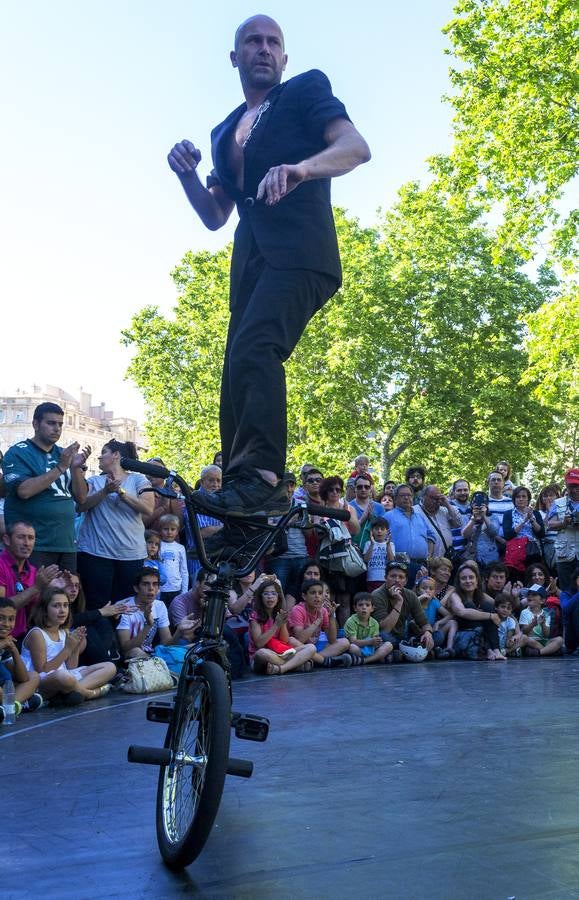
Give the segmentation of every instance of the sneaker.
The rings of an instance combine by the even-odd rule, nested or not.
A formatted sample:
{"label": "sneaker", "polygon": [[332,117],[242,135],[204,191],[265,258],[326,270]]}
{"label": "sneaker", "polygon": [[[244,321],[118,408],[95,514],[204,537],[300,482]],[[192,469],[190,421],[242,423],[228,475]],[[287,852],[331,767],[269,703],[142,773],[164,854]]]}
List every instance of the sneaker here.
{"label": "sneaker", "polygon": [[286,485],[282,480],[275,486],[268,483],[254,470],[249,470],[227,480],[222,489],[212,493],[198,490],[193,492],[192,496],[197,508],[217,518],[252,516],[254,515],[281,516],[289,511],[290,505]]}
{"label": "sneaker", "polygon": [[43,706],[44,701],[42,695],[39,693],[34,693],[31,697],[22,704],[22,710],[25,712],[31,712],[35,711],[39,709]]}
{"label": "sneaker", "polygon": [[347,668],[351,667],[353,662],[352,657],[349,653],[345,652],[335,657],[331,658],[330,667],[338,667]]}
{"label": "sneaker", "polygon": [[58,707],[66,706],[70,707],[80,705],[84,702],[84,697],[79,691],[72,691],[67,693],[56,693],[51,699],[51,705]]}

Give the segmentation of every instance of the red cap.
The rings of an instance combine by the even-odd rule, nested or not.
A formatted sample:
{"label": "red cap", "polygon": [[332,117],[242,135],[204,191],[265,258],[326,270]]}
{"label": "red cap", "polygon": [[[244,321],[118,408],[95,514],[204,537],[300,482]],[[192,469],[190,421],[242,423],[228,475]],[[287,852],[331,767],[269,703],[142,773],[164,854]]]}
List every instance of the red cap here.
{"label": "red cap", "polygon": [[579,484],[579,468],[575,468],[568,470],[565,474],[565,484]]}

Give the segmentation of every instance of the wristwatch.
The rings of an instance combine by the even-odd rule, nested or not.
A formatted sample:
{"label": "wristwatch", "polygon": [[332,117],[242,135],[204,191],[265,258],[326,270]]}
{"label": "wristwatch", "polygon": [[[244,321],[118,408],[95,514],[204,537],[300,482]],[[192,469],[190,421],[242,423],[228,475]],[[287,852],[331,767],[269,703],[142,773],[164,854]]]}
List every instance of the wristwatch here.
{"label": "wristwatch", "polygon": [[118,495],[122,497],[123,496],[126,494],[126,490],[122,487],[121,486],[118,490]]}

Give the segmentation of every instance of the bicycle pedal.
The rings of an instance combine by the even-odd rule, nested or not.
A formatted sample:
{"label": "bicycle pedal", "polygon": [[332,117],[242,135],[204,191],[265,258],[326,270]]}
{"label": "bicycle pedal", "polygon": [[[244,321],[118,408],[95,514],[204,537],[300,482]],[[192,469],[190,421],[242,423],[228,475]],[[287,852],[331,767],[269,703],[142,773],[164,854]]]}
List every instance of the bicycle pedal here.
{"label": "bicycle pedal", "polygon": [[150,701],[147,706],[146,717],[148,721],[168,724],[170,721],[172,716],[174,704],[172,702],[158,701]]}
{"label": "bicycle pedal", "polygon": [[236,737],[240,739],[249,740],[259,742],[264,742],[268,737],[270,725],[269,719],[263,717],[250,714],[243,714],[235,713],[232,717],[232,727],[234,728]]}

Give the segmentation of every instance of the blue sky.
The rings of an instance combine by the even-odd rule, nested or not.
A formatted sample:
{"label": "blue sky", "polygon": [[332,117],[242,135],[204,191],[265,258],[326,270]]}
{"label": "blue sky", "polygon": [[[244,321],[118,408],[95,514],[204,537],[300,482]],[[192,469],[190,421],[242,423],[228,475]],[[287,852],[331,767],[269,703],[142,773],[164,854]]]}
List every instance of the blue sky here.
{"label": "blue sky", "polygon": [[289,60],[286,78],[313,67],[323,69],[374,153],[371,163],[334,182],[332,198],[367,225],[375,220],[377,208],[390,206],[403,182],[426,177],[425,157],[450,148],[451,108],[440,99],[449,89],[446,41],[440,29],[452,16],[451,0],[416,0],[405,5],[389,0],[351,4],[272,3],[255,8],[230,0],[212,6],[176,0],[170,4],[141,0],[105,0],[93,5],[77,0],[32,1],[4,6],[0,17],[0,63],[2,134],[0,145],[0,234],[3,259],[0,274],[4,332],[0,392],[32,382],[57,384],[76,395],[80,386],[120,414],[142,417],[143,409],[138,393],[122,380],[130,357],[119,344],[119,333],[138,309],[152,303],[169,312],[176,296],[169,273],[187,249],[218,248],[231,239],[235,220],[219,233],[209,233],[197,221],[165,159],[173,142],[188,136],[203,151],[202,177],[209,168],[209,131],[242,100],[237,73],[228,61],[235,27],[248,16],[261,11],[278,20],[284,29]]}

